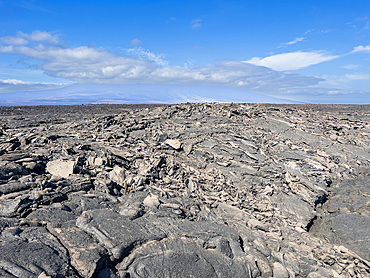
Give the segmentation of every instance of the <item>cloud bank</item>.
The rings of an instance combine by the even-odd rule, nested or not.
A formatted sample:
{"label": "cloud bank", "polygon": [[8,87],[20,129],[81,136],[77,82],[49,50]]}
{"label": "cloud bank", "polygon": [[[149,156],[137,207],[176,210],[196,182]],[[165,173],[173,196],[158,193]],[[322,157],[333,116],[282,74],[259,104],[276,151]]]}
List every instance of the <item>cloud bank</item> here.
{"label": "cloud bank", "polygon": [[355,47],[354,48],[352,52],[354,53],[357,52],[370,52],[370,45],[364,46],[360,46],[362,45]]}
{"label": "cloud bank", "polygon": [[43,83],[35,82],[29,82],[20,80],[12,79],[8,79],[4,80],[0,79],[0,93],[16,92],[21,91],[31,91],[46,90],[58,88],[65,86],[65,84]]}
{"label": "cloud bank", "polygon": [[263,58],[255,57],[245,62],[260,66],[264,66],[278,71],[293,70],[301,69],[306,67],[335,59],[341,56],[336,55],[331,55],[321,52],[309,52],[297,51],[294,52],[278,54]]}
{"label": "cloud bank", "polygon": [[[176,66],[169,66],[162,54],[155,54],[140,47],[130,49],[126,52],[133,57],[116,55],[103,49],[84,46],[72,48],[59,44],[59,36],[41,31],[36,31],[30,34],[20,32],[15,36],[1,37],[0,53],[14,54],[32,58],[37,61],[33,66],[44,71],[47,75],[67,79],[79,83],[122,84],[175,84],[234,87],[255,91],[281,91],[291,88],[305,87],[318,84],[322,79],[314,77],[284,73],[270,68],[293,69],[332,59],[336,57],[314,52],[300,52],[276,55],[261,59],[253,58],[249,63],[234,61],[224,61],[211,66],[195,67],[188,68]],[[278,66],[279,62],[284,66]]]}
{"label": "cloud bank", "polygon": [[21,32],[18,32],[16,36],[5,36],[0,38],[0,40],[6,43],[6,44],[15,45],[26,45],[32,42],[37,42],[46,43],[50,45],[58,45],[59,43],[59,36],[54,34],[49,33],[44,31],[34,31],[30,34],[27,34],[20,31]]}

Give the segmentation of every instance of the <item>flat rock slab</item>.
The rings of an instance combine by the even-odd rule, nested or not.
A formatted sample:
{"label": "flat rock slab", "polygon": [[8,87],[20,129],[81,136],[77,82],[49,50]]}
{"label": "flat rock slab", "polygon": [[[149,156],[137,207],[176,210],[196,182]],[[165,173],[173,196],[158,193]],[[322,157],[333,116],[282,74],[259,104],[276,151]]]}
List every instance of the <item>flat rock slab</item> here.
{"label": "flat rock slab", "polygon": [[84,231],[96,237],[103,246],[110,251],[113,256],[117,259],[121,259],[136,245],[149,240],[159,240],[167,236],[158,229],[149,229],[133,222],[128,218],[112,211],[107,209],[102,209],[100,210],[96,210],[84,212],[76,221],[78,227]]}
{"label": "flat rock slab", "polygon": [[149,242],[136,249],[127,257],[123,261],[117,268],[121,277],[147,277],[233,277],[251,277],[247,264],[242,260],[233,260],[212,248],[207,249],[202,246],[202,241],[181,237],[183,238],[167,238],[160,241]]}
{"label": "flat rock slab", "polygon": [[17,238],[6,239],[2,238],[0,245],[1,252],[0,253],[0,277],[7,277],[24,277],[37,278],[40,274],[44,272],[51,276],[56,277],[60,275],[63,277],[78,277],[70,267],[67,260],[63,260],[58,254],[57,250],[53,249],[49,246],[41,242],[33,241],[28,242]]}
{"label": "flat rock slab", "polygon": [[76,162],[74,161],[65,161],[57,159],[58,160],[54,160],[47,163],[46,168],[47,172],[51,173],[50,174],[64,178],[66,178],[71,175],[72,175],[75,167],[76,166]]}
{"label": "flat rock slab", "polygon": [[290,195],[283,193],[279,193],[272,196],[271,199],[275,205],[285,212],[290,215],[294,215],[295,219],[296,219],[297,223],[303,227],[305,227],[314,216],[314,211],[312,207],[297,196],[295,195]]}
{"label": "flat rock slab", "polygon": [[85,232],[73,225],[67,223],[63,225],[47,225],[50,231],[63,245],[67,249],[70,256],[71,264],[76,270],[81,277],[92,277],[97,274],[98,270],[110,265],[109,257],[107,250],[98,244],[95,239]]}
{"label": "flat rock slab", "polygon": [[29,220],[42,223],[42,222],[47,223],[63,223],[71,220],[75,220],[77,217],[75,214],[70,211],[67,210],[62,207],[49,207],[47,208],[42,208],[35,211],[29,214],[26,219]]}
{"label": "flat rock slab", "polygon": [[325,237],[335,244],[339,245],[343,245],[351,249],[356,251],[359,255],[370,261],[370,237],[369,232],[370,222],[370,218],[358,214],[352,213],[336,213],[336,214],[327,216],[325,219],[320,221],[313,229],[313,233],[319,236]]}
{"label": "flat rock slab", "polygon": [[190,238],[199,238],[205,241],[210,241],[215,238],[220,237],[226,238],[231,241],[236,242],[239,246],[239,235],[232,229],[227,226],[207,220],[199,221],[190,221],[187,219],[180,219],[168,217],[159,217],[155,216],[142,217],[134,220],[134,222],[149,229],[158,229],[162,231],[166,236],[186,236]]}
{"label": "flat rock slab", "polygon": [[15,181],[14,181],[1,185],[0,186],[0,196],[4,194],[7,194],[11,193],[25,190],[30,188],[32,186],[29,184],[27,184]]}

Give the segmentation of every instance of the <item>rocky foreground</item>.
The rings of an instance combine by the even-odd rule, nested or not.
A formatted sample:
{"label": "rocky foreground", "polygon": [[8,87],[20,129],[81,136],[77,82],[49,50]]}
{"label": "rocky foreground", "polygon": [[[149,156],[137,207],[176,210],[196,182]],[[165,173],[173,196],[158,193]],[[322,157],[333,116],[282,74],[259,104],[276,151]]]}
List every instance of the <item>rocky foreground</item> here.
{"label": "rocky foreground", "polygon": [[16,107],[0,107],[0,277],[280,277],[370,277],[370,106],[314,106],[227,104],[182,104],[138,109],[128,106]]}

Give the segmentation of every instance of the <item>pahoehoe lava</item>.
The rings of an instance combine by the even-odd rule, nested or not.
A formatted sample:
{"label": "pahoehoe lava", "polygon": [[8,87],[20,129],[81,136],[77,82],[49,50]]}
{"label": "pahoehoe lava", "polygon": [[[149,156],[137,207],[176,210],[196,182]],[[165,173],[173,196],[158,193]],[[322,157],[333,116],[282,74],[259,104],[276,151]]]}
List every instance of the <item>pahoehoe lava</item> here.
{"label": "pahoehoe lava", "polygon": [[0,277],[285,277],[370,277],[370,105],[302,105],[187,103],[175,105],[98,105],[19,107],[0,107]]}

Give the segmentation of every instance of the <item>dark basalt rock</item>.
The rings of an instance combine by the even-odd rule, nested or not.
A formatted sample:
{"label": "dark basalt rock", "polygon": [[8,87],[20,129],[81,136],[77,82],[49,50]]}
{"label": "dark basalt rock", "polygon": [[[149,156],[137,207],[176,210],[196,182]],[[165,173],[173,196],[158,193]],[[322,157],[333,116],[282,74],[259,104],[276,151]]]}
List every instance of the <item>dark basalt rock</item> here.
{"label": "dark basalt rock", "polygon": [[14,176],[23,175],[27,174],[28,173],[22,166],[17,164],[13,162],[7,162],[3,161],[1,162],[0,163],[0,179],[3,180],[7,180]]}
{"label": "dark basalt rock", "polygon": [[2,236],[2,240],[0,244],[1,248],[0,259],[0,273],[1,277],[38,277],[43,272],[44,272],[53,277],[78,277],[69,264],[66,254],[61,253],[48,244],[39,240],[28,240],[20,238],[16,236]]}
{"label": "dark basalt rock", "polygon": [[191,104],[167,105],[95,105],[73,106],[0,107],[0,277],[7,277],[215,277],[370,277],[370,175],[370,106],[218,104]]}
{"label": "dark basalt rock", "polygon": [[204,248],[202,241],[196,239],[182,238],[167,238],[161,241],[153,241],[143,245],[133,251],[118,267],[120,276],[125,277],[161,277],[251,277],[247,264],[242,260],[233,260],[223,254],[214,248]]}

